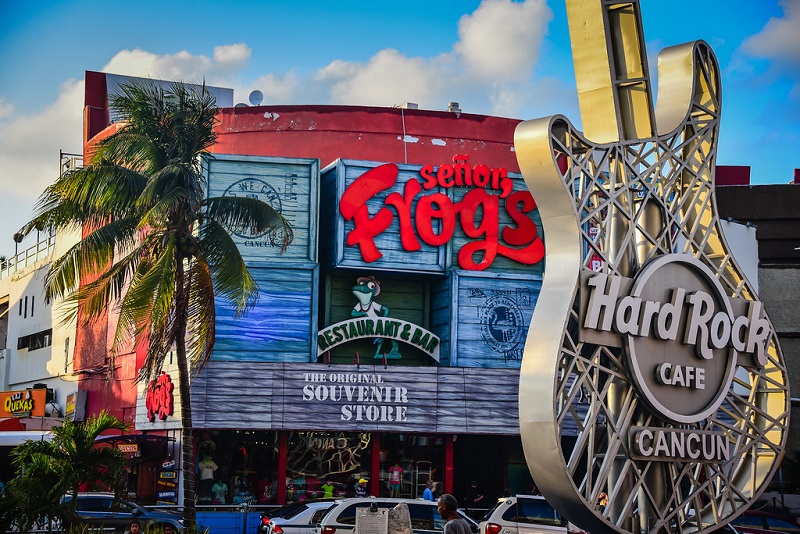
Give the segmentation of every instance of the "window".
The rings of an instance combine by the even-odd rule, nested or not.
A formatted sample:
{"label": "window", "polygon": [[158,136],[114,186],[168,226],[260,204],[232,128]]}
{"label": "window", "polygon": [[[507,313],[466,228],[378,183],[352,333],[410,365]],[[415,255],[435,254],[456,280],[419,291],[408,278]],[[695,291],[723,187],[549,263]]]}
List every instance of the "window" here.
{"label": "window", "polygon": [[89,497],[83,498],[79,497],[78,502],[78,511],[85,512],[97,512],[110,510],[110,507],[113,499],[100,497]]}
{"label": "window", "polygon": [[52,343],[52,329],[48,329],[39,332],[18,338],[17,350],[27,349],[32,351],[50,346]]}

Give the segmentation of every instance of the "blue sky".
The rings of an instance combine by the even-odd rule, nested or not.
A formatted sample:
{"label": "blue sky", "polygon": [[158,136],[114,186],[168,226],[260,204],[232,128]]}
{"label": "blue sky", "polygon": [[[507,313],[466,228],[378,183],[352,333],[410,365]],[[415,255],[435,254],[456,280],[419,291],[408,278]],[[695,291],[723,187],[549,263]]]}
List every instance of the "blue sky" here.
{"label": "blue sky", "polygon": [[[80,152],[84,70],[206,82],[235,88],[235,102],[245,102],[250,91],[257,88],[265,94],[264,104],[322,104],[393,105],[410,100],[427,109],[445,109],[449,101],[458,101],[465,112],[529,119],[561,112],[580,125],[565,8],[562,0],[443,0],[393,2],[357,1],[273,1],[227,2],[195,1],[0,0],[0,254],[14,253],[12,234],[30,217],[36,198],[58,173],[58,151]],[[751,183],[788,183],[800,159],[800,0],[641,0],[644,28],[651,65],[663,47],[700,39],[710,43],[720,61],[723,80],[723,111],[718,164],[752,166]]]}

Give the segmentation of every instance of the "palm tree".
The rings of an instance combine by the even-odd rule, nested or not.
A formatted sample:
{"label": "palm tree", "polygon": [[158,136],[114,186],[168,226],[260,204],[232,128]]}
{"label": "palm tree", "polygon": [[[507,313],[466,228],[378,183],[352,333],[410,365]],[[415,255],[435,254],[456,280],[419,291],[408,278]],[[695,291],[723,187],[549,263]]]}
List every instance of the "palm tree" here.
{"label": "palm tree", "polygon": [[84,238],[52,264],[46,280],[46,298],[63,299],[68,308],[67,321],[77,314],[88,319],[103,317],[109,304],[115,304],[119,319],[109,359],[109,372],[113,372],[115,350],[146,335],[147,354],[137,379],[147,382],[156,378],[169,351],[175,348],[181,400],[184,514],[187,525],[194,524],[195,508],[191,401],[189,391],[189,372],[207,362],[215,342],[215,295],[224,299],[241,314],[255,304],[259,292],[228,230],[232,229],[259,234],[267,232],[283,252],[293,239],[292,229],[282,215],[261,200],[238,197],[206,198],[201,158],[215,142],[216,109],[214,98],[206,88],[175,83],[166,86],[149,80],[123,86],[110,105],[125,121],[117,132],[99,142],[88,166],[64,174],[42,194],[34,218],[20,232],[46,229],[84,228]]}
{"label": "palm tree", "polygon": [[23,532],[45,522],[51,526],[53,520],[60,520],[67,524],[75,517],[77,498],[62,502],[62,498],[66,493],[77,494],[81,483],[99,483],[113,489],[118,493],[122,491],[126,474],[124,455],[116,448],[95,446],[95,439],[102,433],[111,429],[126,430],[129,426],[107,412],[104,411],[80,424],[67,419],[62,426],[53,428],[53,440],[29,440],[18,446],[12,452],[12,462],[17,470],[16,477],[7,483],[5,495],[0,502],[0,528],[4,533],[13,519],[17,528]]}

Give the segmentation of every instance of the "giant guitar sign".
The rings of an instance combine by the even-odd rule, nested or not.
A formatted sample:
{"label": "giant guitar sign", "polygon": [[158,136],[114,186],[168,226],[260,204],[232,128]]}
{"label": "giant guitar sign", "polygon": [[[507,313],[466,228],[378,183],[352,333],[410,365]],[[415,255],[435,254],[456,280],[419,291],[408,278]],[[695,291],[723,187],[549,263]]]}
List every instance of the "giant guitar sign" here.
{"label": "giant guitar sign", "polygon": [[[579,132],[563,115],[521,123],[514,136],[521,171],[539,206],[548,245],[547,267],[523,356],[520,381],[520,426],[525,454],[534,478],[547,499],[573,522],[592,532],[685,533],[717,528],[745,510],[763,492],[782,459],[787,438],[790,398],[785,363],[773,328],[753,290],[733,258],[721,232],[714,199],[714,170],[721,104],[719,66],[708,44],[700,41],[665,49],[659,56],[658,107],[654,109],[638,1],[567,0],[567,7],[584,132]],[[568,438],[565,429],[578,427],[577,438]],[[609,496],[607,506],[596,506],[602,494]]]}

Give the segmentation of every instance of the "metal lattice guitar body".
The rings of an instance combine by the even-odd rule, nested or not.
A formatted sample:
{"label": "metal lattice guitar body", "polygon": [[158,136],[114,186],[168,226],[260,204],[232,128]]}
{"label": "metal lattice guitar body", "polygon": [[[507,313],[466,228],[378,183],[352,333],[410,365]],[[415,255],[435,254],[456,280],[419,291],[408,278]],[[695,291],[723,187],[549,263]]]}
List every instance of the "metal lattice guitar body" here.
{"label": "metal lattice guitar body", "polygon": [[[520,424],[524,450],[535,481],[548,500],[575,523],[593,532],[697,532],[724,524],[748,507],[765,489],[785,451],[790,401],[785,364],[772,326],[724,240],[714,201],[714,171],[721,106],[719,66],[709,46],[701,41],[669,48],[660,53],[658,105],[653,107],[638,2],[568,0],[568,12],[583,126],[582,134],[563,115],[521,123],[515,135],[515,147],[523,175],[540,208],[547,250],[543,285],[528,334],[520,380]],[[608,505],[597,507],[602,492],[608,494]]]}

